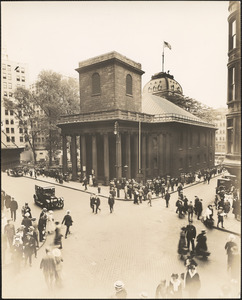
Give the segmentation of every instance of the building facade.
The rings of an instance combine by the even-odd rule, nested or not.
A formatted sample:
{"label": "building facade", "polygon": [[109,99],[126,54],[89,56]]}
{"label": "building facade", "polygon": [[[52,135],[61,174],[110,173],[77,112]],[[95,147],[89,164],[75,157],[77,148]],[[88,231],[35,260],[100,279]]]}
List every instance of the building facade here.
{"label": "building facade", "polygon": [[226,108],[219,108],[214,110],[215,114],[214,124],[217,129],[215,133],[215,159],[216,159],[221,162],[220,163],[224,160],[226,153],[226,114],[228,113],[228,109]]}
{"label": "building facade", "polygon": [[101,182],[107,182],[113,178],[153,178],[157,176],[177,176],[182,173],[193,172],[200,169],[206,169],[214,166],[215,132],[215,127],[195,117],[162,97],[145,93],[141,97],[141,77],[144,72],[141,69],[141,65],[116,52],[111,52],[79,63],[79,68],[75,69],[79,72],[81,114],[62,116],[59,125],[63,139],[63,171],[67,171],[67,139],[71,139],[70,146],[73,180],[77,179],[77,150],[80,150],[80,165],[83,176],[93,174]]}
{"label": "building facade", "polygon": [[241,17],[240,8],[240,1],[230,1],[228,11],[229,9],[228,26],[228,62],[227,66],[228,70],[228,84],[227,103],[228,107],[227,122],[227,141],[226,158],[224,163],[229,172],[240,177],[241,175],[241,25],[240,21]]}

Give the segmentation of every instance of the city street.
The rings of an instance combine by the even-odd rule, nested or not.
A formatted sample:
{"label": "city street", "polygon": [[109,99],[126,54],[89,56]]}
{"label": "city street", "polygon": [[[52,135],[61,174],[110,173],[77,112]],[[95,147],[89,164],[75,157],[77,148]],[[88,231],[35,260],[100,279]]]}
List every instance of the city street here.
{"label": "city street", "polygon": [[[47,289],[42,272],[39,267],[41,259],[44,255],[45,246],[53,244],[53,235],[49,235],[44,245],[39,249],[37,259],[33,258],[33,267],[22,267],[21,273],[16,276],[12,271],[9,256],[7,261],[2,268],[2,298],[110,298],[114,291],[113,283],[117,280],[122,280],[125,285],[129,298],[139,298],[139,294],[143,291],[147,292],[149,298],[154,298],[156,288],[162,278],[169,280],[171,274],[185,272],[184,263],[178,257],[177,250],[180,228],[187,225],[187,216],[180,220],[175,212],[176,208],[177,193],[172,193],[169,208],[165,208],[165,200],[160,198],[152,200],[152,207],[148,206],[146,201],[139,205],[134,205],[132,201],[115,201],[114,212],[110,214],[106,198],[101,197],[101,211],[96,215],[92,213],[89,202],[90,194],[56,185],[56,196],[63,196],[65,201],[64,210],[54,210],[55,221],[62,221],[67,209],[71,210],[71,215],[74,221],[70,234],[67,239],[63,239],[63,272],[64,284],[63,288],[51,292]],[[213,229],[207,231],[208,247],[211,255],[207,261],[196,259],[201,280],[201,289],[198,298],[218,298],[220,294],[222,285],[230,280],[226,270],[227,258],[224,246],[230,233],[221,230]],[[15,227],[19,226],[21,222],[21,206],[28,202],[32,211],[32,215],[38,219],[41,209],[33,203],[34,184],[45,186],[51,185],[26,177],[8,177],[6,173],[2,173],[2,189],[16,199],[19,205]],[[195,195],[203,199],[203,210],[210,203],[214,201],[216,178],[212,178],[209,185],[201,183],[184,189],[184,194],[190,200],[194,200]],[[194,215],[193,219],[198,235],[205,226]],[[234,218],[231,211],[228,216],[228,222]],[[236,243],[240,245],[240,236],[236,236]],[[10,213],[5,210],[6,217],[10,217]],[[62,233],[65,234],[65,226],[62,225]],[[183,297],[188,296],[184,290]],[[216,210],[215,212],[215,221],[217,221]],[[226,218],[224,225],[226,229]]]}

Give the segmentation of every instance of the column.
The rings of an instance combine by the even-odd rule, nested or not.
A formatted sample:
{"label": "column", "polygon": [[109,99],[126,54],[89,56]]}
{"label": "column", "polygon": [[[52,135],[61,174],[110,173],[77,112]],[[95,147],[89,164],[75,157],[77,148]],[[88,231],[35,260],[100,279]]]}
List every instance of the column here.
{"label": "column", "polygon": [[95,177],[97,178],[98,171],[97,168],[97,150],[96,135],[92,135],[92,169],[93,169],[95,173]]}
{"label": "column", "polygon": [[142,138],[142,152],[141,150],[142,154],[142,172],[144,177],[143,178],[145,181],[146,179],[146,135],[143,135]]}
{"label": "column", "polygon": [[126,150],[125,148],[126,152],[125,150],[126,154],[126,165],[128,166],[127,173],[127,178],[130,179],[131,177],[131,157],[130,142],[130,133],[127,133],[126,138]]}
{"label": "column", "polygon": [[121,139],[121,135],[120,133],[116,135],[116,175],[117,179],[123,178],[122,177],[122,160]]}
{"label": "column", "polygon": [[63,169],[63,173],[66,173],[67,171],[67,140],[66,135],[62,135],[62,146],[63,150],[62,161]]}
{"label": "column", "polygon": [[138,134],[134,134],[134,170],[135,178],[137,177],[138,171]]}
{"label": "column", "polygon": [[[83,168],[84,166],[86,170],[86,140],[85,135],[81,135],[81,139],[80,137],[81,143],[81,157],[82,171],[83,173]],[[86,171],[85,169],[84,174]]]}
{"label": "column", "polygon": [[152,137],[150,134],[148,137],[148,162],[147,160],[148,168],[148,174],[150,177],[153,176],[152,171]]}
{"label": "column", "polygon": [[171,161],[170,151],[171,147],[170,146],[170,137],[169,133],[166,133],[166,174],[170,174],[170,159]]}
{"label": "column", "polygon": [[71,137],[71,153],[72,169],[72,179],[74,182],[77,178],[77,159],[76,142],[76,137],[77,136],[73,135]]}
{"label": "column", "polygon": [[164,164],[164,149],[165,151],[164,142],[163,135],[162,133],[159,135],[158,148],[159,166],[158,164],[159,168],[159,174],[165,175]]}
{"label": "column", "polygon": [[108,134],[105,134],[103,135],[104,139],[104,174],[105,180],[107,180],[106,184],[107,183],[109,182],[109,145]]}

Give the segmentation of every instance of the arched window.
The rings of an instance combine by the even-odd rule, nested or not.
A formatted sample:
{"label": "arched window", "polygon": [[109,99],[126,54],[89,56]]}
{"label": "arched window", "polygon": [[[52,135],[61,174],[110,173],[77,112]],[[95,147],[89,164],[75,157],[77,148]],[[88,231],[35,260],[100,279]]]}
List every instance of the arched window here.
{"label": "arched window", "polygon": [[130,95],[134,94],[132,92],[133,87],[132,86],[132,78],[130,74],[129,73],[126,77],[126,94]]}
{"label": "arched window", "polygon": [[92,94],[100,94],[101,91],[100,86],[100,75],[98,73],[94,73],[92,76]]}

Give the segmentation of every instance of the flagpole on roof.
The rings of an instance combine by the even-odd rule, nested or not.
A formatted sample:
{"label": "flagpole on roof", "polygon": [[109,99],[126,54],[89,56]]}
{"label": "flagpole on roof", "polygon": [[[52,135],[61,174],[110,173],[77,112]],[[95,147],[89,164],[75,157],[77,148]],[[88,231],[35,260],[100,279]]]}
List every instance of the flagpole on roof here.
{"label": "flagpole on roof", "polygon": [[163,46],[162,59],[162,72],[164,72],[164,40],[163,42]]}

